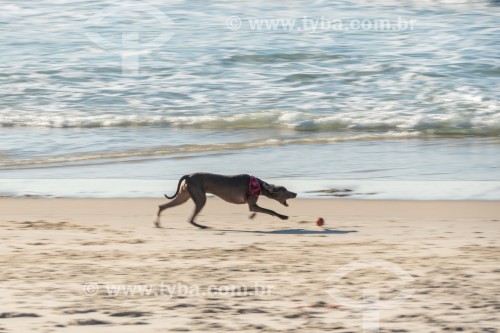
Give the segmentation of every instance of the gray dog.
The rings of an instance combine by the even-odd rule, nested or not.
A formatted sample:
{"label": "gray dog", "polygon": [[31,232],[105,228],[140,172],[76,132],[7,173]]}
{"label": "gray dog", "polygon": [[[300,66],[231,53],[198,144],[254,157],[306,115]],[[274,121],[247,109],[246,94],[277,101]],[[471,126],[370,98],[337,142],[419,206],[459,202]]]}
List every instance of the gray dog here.
{"label": "gray dog", "polygon": [[192,198],[195,204],[195,210],[190,220],[191,224],[202,229],[207,227],[196,223],[194,219],[200,213],[206,202],[206,193],[211,193],[230,203],[239,204],[243,204],[247,203],[251,212],[250,218],[254,217],[257,212],[264,213],[286,220],[288,216],[282,215],[269,209],[263,208],[257,205],[258,196],[261,194],[269,198],[276,200],[285,206],[288,206],[286,199],[296,198],[297,194],[289,191],[284,187],[272,185],[265,182],[255,177],[245,174],[232,176],[228,176],[206,173],[194,173],[180,178],[176,192],[172,197],[165,195],[166,198],[174,200],[159,206],[157,216],[155,222],[156,227],[160,227],[160,216],[162,211],[168,208],[176,206],[181,204]]}

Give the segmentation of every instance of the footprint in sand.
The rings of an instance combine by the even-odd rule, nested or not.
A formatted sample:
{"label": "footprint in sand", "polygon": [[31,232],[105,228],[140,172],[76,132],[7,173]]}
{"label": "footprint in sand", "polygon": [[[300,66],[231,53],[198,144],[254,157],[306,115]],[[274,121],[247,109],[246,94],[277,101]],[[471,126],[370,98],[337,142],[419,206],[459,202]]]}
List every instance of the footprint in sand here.
{"label": "footprint in sand", "polygon": [[78,326],[97,325],[106,325],[113,324],[110,322],[101,320],[93,319],[78,319],[69,322],[68,325]]}
{"label": "footprint in sand", "polygon": [[28,313],[10,312],[3,312],[5,313],[0,313],[0,319],[11,318],[30,317],[40,317],[40,315],[33,313]]}

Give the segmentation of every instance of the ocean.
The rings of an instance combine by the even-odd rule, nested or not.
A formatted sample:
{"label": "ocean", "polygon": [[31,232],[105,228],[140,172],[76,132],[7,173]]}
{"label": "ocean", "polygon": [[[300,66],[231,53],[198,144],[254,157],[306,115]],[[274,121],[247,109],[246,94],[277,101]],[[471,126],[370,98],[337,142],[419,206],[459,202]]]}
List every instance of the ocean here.
{"label": "ocean", "polygon": [[272,183],[284,184],[304,197],[327,197],[377,199],[500,199],[500,40],[500,1],[435,0],[429,1],[243,1],[123,1],[69,0],[47,1],[1,0],[0,23],[0,195],[62,197],[157,197],[174,192],[177,180],[184,174],[203,171],[225,174],[249,173]]}

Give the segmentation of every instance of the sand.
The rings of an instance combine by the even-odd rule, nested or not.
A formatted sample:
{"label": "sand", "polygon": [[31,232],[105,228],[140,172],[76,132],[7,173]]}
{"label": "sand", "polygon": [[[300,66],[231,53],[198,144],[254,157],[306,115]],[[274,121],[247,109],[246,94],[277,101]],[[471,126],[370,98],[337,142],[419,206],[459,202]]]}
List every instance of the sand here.
{"label": "sand", "polygon": [[[192,202],[164,212],[161,229],[153,228],[153,216],[161,200],[141,199],[22,199],[0,198],[0,298],[0,332],[226,332],[361,332],[378,324],[381,332],[498,332],[500,303],[500,203],[491,201],[413,201],[291,200],[288,208],[264,199],[262,205],[290,215],[288,222],[263,215],[249,221],[247,207],[228,204],[214,198],[210,198],[198,221],[213,228],[199,231],[185,221],[193,208]],[[314,221],[320,215],[327,221],[324,228],[317,227]],[[340,292],[342,297],[330,297],[333,291]]]}

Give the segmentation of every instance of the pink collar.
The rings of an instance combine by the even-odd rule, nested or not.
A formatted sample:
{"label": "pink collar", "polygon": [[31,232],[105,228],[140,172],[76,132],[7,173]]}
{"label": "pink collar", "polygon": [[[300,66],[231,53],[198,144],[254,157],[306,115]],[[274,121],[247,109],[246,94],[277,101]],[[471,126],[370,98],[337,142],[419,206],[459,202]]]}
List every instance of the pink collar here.
{"label": "pink collar", "polygon": [[251,196],[255,197],[257,199],[261,193],[261,187],[259,182],[257,178],[253,176],[250,176],[249,185],[246,197],[247,197],[247,199]]}

